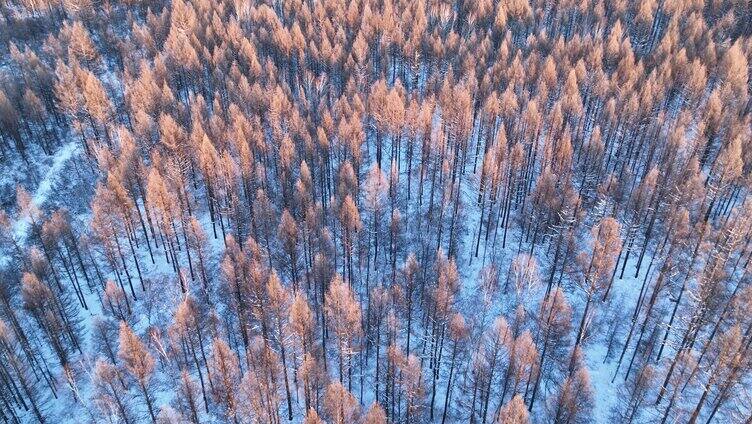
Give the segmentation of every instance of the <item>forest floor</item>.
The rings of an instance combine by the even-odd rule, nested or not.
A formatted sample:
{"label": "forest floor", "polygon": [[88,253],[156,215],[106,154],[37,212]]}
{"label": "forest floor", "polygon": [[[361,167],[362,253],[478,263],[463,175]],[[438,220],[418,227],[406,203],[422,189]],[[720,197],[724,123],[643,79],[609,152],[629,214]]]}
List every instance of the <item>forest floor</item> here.
{"label": "forest floor", "polygon": [[[461,233],[463,249],[457,257],[458,266],[464,281],[464,290],[460,295],[463,302],[472,303],[481,269],[492,262],[498,263],[502,283],[521,245],[527,248],[526,243],[520,244],[519,239],[522,235],[516,225],[511,225],[505,247],[501,246],[501,232],[497,245],[487,247],[482,242],[478,257],[473,256],[481,213],[476,202],[478,177],[468,170],[463,182],[463,212],[466,218]],[[80,142],[74,140],[61,145],[52,156],[39,155],[36,162],[21,166],[3,176],[24,185],[31,195],[36,206],[46,210],[53,203],[60,203],[60,197],[76,189],[71,183],[71,166],[79,166],[76,161],[82,154]],[[147,288],[146,293],[139,291],[139,297],[148,299],[149,307],[140,301],[134,327],[141,334],[156,321],[161,321],[159,315],[170,314],[170,310],[160,310],[160,306],[174,304],[174,297],[181,294],[167,289],[176,287],[166,281],[175,276],[161,249],[153,248],[153,262],[145,247],[141,246],[138,254]],[[597,423],[610,423],[610,411],[618,400],[620,381],[612,382],[616,367],[616,357],[607,358],[607,340],[594,336],[586,342],[585,353],[595,397],[594,414]],[[624,278],[615,277],[611,300],[623,305],[623,316],[631,313],[637,300],[645,271],[645,266],[638,277],[634,278],[635,258],[628,263]],[[208,214],[204,211],[197,216],[207,234],[210,271],[214,279],[220,278],[217,267],[225,248],[219,228],[215,239]],[[81,315],[86,333],[90,334],[96,319],[103,315],[96,293],[89,293],[86,300],[91,309]],[[29,219],[21,218],[12,222],[12,233],[18,244],[24,247],[30,227]],[[577,311],[582,309],[580,293],[567,289],[569,299]],[[158,404],[168,404],[175,394],[165,390],[157,390]],[[591,328],[592,334],[599,334],[592,327],[604,324],[606,310],[601,310]],[[91,217],[88,211],[76,215],[79,222],[87,223]],[[0,267],[7,265],[10,256],[0,254]],[[62,416],[67,407],[80,408],[75,404],[62,405],[58,413]],[[374,397],[367,390],[363,400],[367,406]],[[527,302],[530,309],[540,300],[536,295]],[[437,399],[443,399],[445,387],[439,385]],[[82,388],[81,398],[88,400],[88,386]],[[170,376],[162,372],[158,378],[166,384]],[[139,279],[134,274],[132,281],[134,286],[140,285]],[[81,359],[82,364],[96,359],[85,356]],[[401,178],[407,178],[406,165],[401,170]],[[440,400],[435,407],[440,415],[442,405]],[[24,167],[35,171],[26,171],[26,175],[19,174]],[[541,263],[541,269],[547,268],[549,264]],[[296,404],[296,415],[302,415]],[[196,199],[197,204],[201,205],[202,199]],[[81,369],[92,369],[89,365]],[[368,376],[371,370],[367,367]],[[622,379],[622,373],[617,378]]]}
{"label": "forest floor", "polygon": [[[620,306],[614,310],[607,311],[605,306],[596,312],[588,331],[589,335],[584,346],[585,359],[590,375],[594,398],[594,407],[593,414],[596,423],[611,423],[611,411],[617,404],[619,394],[617,389],[623,384],[625,366],[623,362],[615,381],[614,376],[617,370],[617,363],[629,317],[634,310],[646,272],[652,272],[647,265],[650,261],[650,252],[646,253],[639,275],[635,276],[637,258],[633,257],[629,260],[621,279],[621,262],[617,265],[609,302]],[[476,201],[477,195],[478,176],[468,173],[463,189],[463,200],[466,226],[462,244],[467,254],[459,254],[457,258],[458,267],[464,281],[461,296],[463,301],[469,303],[474,301],[474,294],[479,292],[478,282],[480,273],[483,267],[493,262],[497,264],[500,277],[500,285],[504,286],[511,263],[516,255],[529,249],[529,243],[520,243],[521,230],[511,224],[506,242],[502,247],[500,228],[497,243],[488,240],[488,247],[482,240],[477,258],[474,254],[480,217],[480,211]],[[575,288],[569,287],[564,290],[575,311],[581,311],[584,307],[583,294]],[[606,332],[598,331],[598,327],[610,325],[613,319],[622,320],[615,324],[619,332],[614,339],[610,354],[608,348],[609,340],[602,336]],[[541,285],[524,302],[526,310],[533,312],[542,299],[545,285]],[[506,312],[513,315],[513,305],[504,297],[508,296],[502,293],[501,308],[510,309]],[[579,312],[573,315],[573,327],[580,319]],[[540,271],[549,268],[548,263],[539,263]]]}
{"label": "forest floor", "polygon": [[[12,202],[15,198],[15,191],[17,183],[21,185],[31,194],[34,203],[37,208],[42,209],[50,196],[54,191],[55,186],[60,182],[62,174],[70,160],[76,156],[80,146],[79,141],[70,141],[58,148],[54,154],[49,156],[43,155],[36,156],[39,160],[28,163],[20,163],[18,167],[4,170],[0,178],[5,196],[11,199],[0,199],[5,202]],[[21,246],[25,245],[30,225],[29,218],[19,218],[12,221],[12,234],[16,242]],[[9,262],[10,258],[0,252],[0,267],[4,266]]]}

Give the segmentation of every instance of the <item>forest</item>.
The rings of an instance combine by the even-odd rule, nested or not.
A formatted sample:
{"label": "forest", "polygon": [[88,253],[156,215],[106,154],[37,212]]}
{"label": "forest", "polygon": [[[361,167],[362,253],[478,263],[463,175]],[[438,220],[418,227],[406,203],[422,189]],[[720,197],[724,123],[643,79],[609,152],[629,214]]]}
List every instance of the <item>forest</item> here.
{"label": "forest", "polygon": [[737,0],[0,0],[0,417],[2,423],[245,424],[424,424],[752,423],[752,1]]}

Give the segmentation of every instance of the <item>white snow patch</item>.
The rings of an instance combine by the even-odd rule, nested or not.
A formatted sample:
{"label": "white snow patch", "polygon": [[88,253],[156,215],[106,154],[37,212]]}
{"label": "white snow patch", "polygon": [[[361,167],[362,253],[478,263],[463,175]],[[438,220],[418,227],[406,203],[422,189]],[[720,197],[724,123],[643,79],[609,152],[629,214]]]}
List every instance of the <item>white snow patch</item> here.
{"label": "white snow patch", "polygon": [[[47,200],[67,163],[75,154],[79,145],[76,141],[71,141],[63,146],[56,152],[51,165],[47,170],[43,178],[32,194],[33,203],[40,208]],[[21,217],[11,224],[12,232],[12,237],[19,246],[24,246],[27,239],[30,223],[27,217]],[[5,255],[0,252],[0,268],[7,266],[11,259],[10,255]]]}
{"label": "white snow patch", "polygon": [[[38,208],[45,203],[51,192],[53,185],[57,180],[66,163],[74,154],[78,146],[77,142],[72,141],[60,148],[54,158],[51,166],[33,194],[33,202]],[[16,239],[21,243],[25,241],[30,223],[27,218],[21,218],[14,223],[13,228],[13,233]]]}

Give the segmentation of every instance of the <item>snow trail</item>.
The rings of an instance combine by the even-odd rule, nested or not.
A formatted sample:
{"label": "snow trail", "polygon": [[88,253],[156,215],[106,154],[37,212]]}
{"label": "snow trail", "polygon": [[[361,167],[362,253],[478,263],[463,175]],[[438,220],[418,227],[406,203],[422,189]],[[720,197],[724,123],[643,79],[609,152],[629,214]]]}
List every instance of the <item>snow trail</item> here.
{"label": "snow trail", "polygon": [[[78,142],[72,141],[63,146],[56,152],[51,165],[46,172],[46,174],[32,194],[33,202],[35,206],[40,207],[46,202],[51,193],[55,183],[56,183],[67,162],[74,156],[78,146]],[[24,246],[27,238],[30,224],[29,219],[24,217],[17,220],[12,224],[12,233],[15,240],[20,246]],[[9,255],[0,255],[0,266],[6,265],[10,260]]]}

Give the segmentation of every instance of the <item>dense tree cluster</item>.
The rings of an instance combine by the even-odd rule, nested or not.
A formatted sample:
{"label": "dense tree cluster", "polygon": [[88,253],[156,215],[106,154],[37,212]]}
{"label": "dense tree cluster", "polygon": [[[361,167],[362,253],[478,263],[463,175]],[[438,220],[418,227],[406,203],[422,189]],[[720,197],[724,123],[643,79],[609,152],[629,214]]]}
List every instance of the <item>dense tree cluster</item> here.
{"label": "dense tree cluster", "polygon": [[63,199],[40,194],[37,178],[19,185],[0,211],[0,417],[3,422],[232,423],[429,423],[752,422],[752,128],[752,3],[740,1],[351,0],[123,0],[1,0],[0,11],[0,168],[21,167],[34,176],[46,157],[73,150],[73,161],[62,171],[82,189]]}

